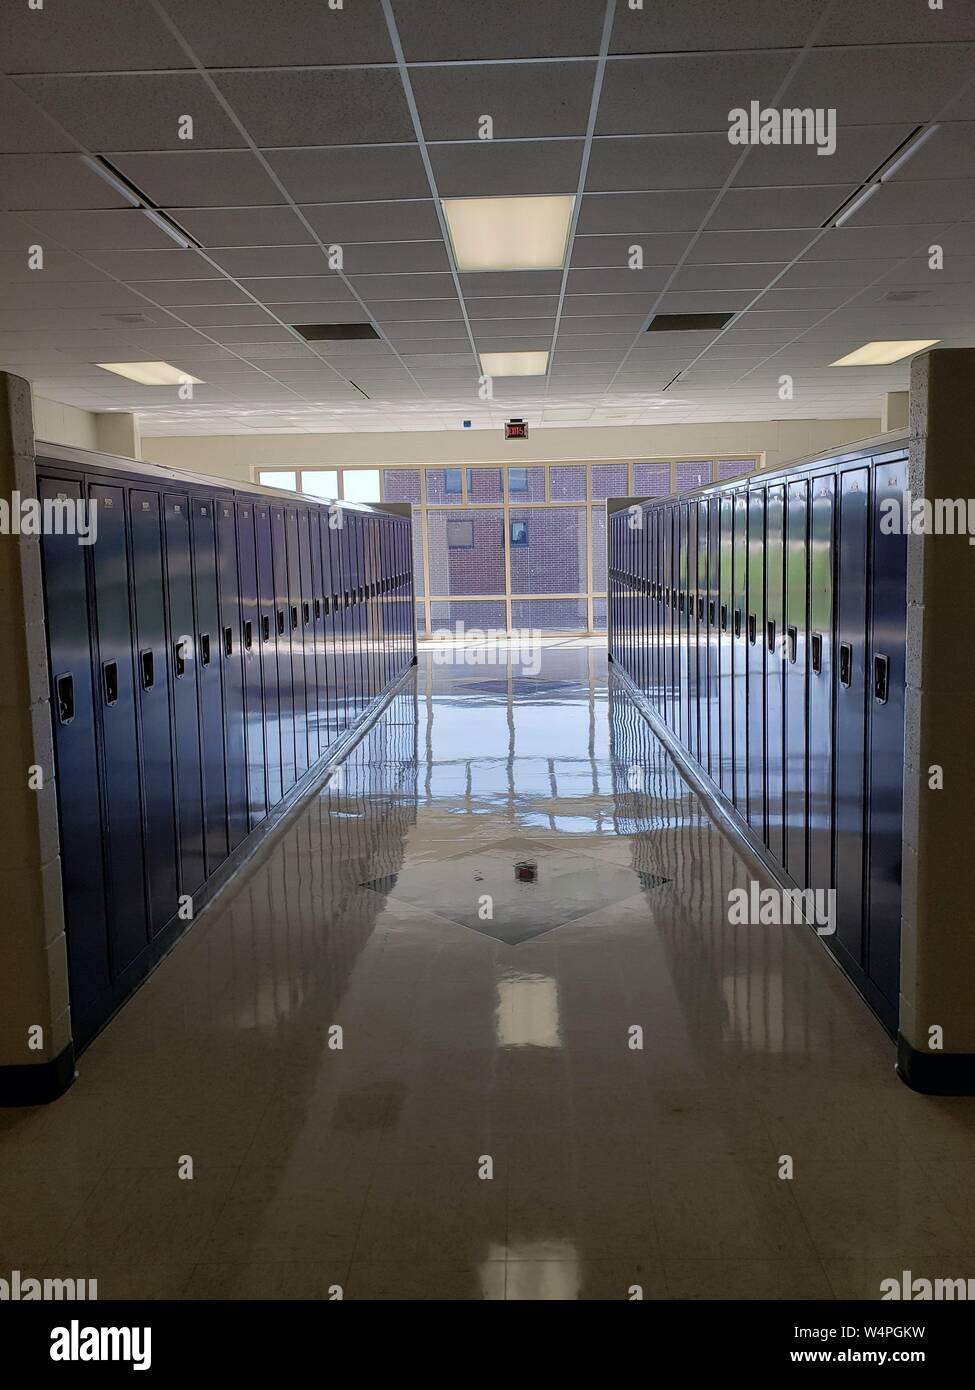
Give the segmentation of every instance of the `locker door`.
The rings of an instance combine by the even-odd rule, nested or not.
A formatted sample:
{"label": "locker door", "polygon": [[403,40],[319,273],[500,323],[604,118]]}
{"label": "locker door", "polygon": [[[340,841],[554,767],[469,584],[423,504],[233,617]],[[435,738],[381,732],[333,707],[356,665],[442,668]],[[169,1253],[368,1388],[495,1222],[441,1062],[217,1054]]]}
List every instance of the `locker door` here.
{"label": "locker door", "polygon": [[179,890],[181,894],[195,894],[206,880],[202,762],[200,742],[200,717],[190,537],[190,505],[186,495],[167,495],[164,499],[164,516],[167,584],[176,758],[175,763],[179,836]]}
{"label": "locker door", "polygon": [[714,496],[708,500],[709,530],[708,559],[708,692],[710,735],[710,776],[719,786],[721,777],[722,741],[720,689],[720,572],[721,558],[720,535],[720,498]]}
{"label": "locker door", "polygon": [[296,777],[300,780],[308,768],[308,726],[305,683],[305,663],[302,620],[301,565],[299,534],[299,515],[297,509],[289,507],[285,513],[287,538],[288,610],[287,627],[290,633],[291,643],[294,718]]}
{"label": "locker door", "polygon": [[227,804],[223,723],[223,686],[220,654],[222,639],[217,578],[214,504],[208,499],[191,503],[191,528],[197,624],[197,641],[201,742],[204,794],[204,824],[207,876],[212,875],[228,856]]}
{"label": "locker door", "polygon": [[357,589],[359,572],[357,551],[358,523],[356,516],[350,513],[346,518],[343,530],[343,563],[344,579],[348,589],[344,623],[345,637],[345,657],[347,677],[346,692],[347,717],[350,724],[356,720],[360,709],[361,689],[361,677],[359,667],[361,649],[358,630],[358,608]]}
{"label": "locker door", "polygon": [[733,735],[734,731],[733,638],[733,589],[734,499],[729,492],[719,498],[719,521],[720,541],[718,613],[720,737],[720,787],[729,800],[734,797],[734,754]]}
{"label": "locker door", "polygon": [[697,576],[699,547],[698,524],[698,504],[692,501],[688,505],[688,563],[686,604],[687,608],[688,648],[688,750],[697,761],[700,755],[698,659],[698,629]]}
{"label": "locker door", "polygon": [[688,503],[681,503],[677,509],[680,533],[677,618],[679,633],[679,737],[685,747],[689,747],[690,735],[688,663],[689,655],[688,637],[689,633],[687,616],[689,591],[688,528]]}
{"label": "locker door", "polygon": [[766,627],[765,677],[767,845],[778,864],[784,865],[784,707],[783,703],[784,621],[785,498],[783,485],[770,485],[767,491],[766,508],[766,571],[765,575]]}
{"label": "locker door", "polygon": [[309,524],[312,596],[312,611],[314,631],[315,675],[314,685],[316,693],[315,712],[319,756],[324,753],[329,743],[326,670],[325,665],[325,614],[324,603],[325,587],[322,571],[321,525],[324,520],[327,525],[327,514],[322,508],[309,509]]}
{"label": "locker door", "polygon": [[254,504],[260,642],[265,722],[265,755],[267,775],[268,804],[272,808],[277,805],[283,794],[281,747],[281,723],[277,642],[277,617],[273,568],[271,507],[265,504]]}
{"label": "locker door", "polygon": [[808,882],[810,887],[825,890],[832,886],[833,689],[834,683],[833,596],[835,476],[823,476],[812,480],[809,575],[810,593],[809,710],[808,749]]}
{"label": "locker door", "polygon": [[[104,873],[94,691],[92,680],[92,641],[86,575],[87,547],[80,546],[75,535],[44,533],[41,542],[51,694],[67,954],[73,1034],[77,1045],[88,1040],[109,1012],[110,968],[108,911]],[[39,495],[43,502],[66,498],[78,504],[82,497],[82,483],[40,478]]]}
{"label": "locker door", "polygon": [[215,502],[218,558],[218,582],[220,601],[220,629],[219,654],[223,672],[224,700],[224,740],[226,755],[229,842],[231,851],[244,839],[249,829],[248,806],[248,786],[239,586],[235,508],[232,499],[219,499]]}
{"label": "locker door", "polygon": [[907,480],[907,460],[875,465],[874,474],[872,595],[871,600],[872,642],[868,694],[870,712],[868,878],[867,971],[888,1006],[881,1013],[889,1027],[896,1028],[899,990],[904,725],[907,538],[899,534],[885,534],[880,526],[884,500],[896,498],[902,513]]}
{"label": "locker door", "polygon": [[375,692],[375,651],[373,621],[373,609],[371,596],[372,576],[372,546],[373,526],[371,518],[363,518],[361,523],[362,573],[363,600],[362,605],[362,621],[364,644],[364,689],[365,703],[369,702]]}
{"label": "locker door", "polygon": [[275,617],[274,628],[277,663],[280,724],[282,783],[285,795],[294,785],[296,780],[294,680],[292,652],[291,606],[289,588],[286,512],[283,507],[271,506],[272,565],[275,596]]}
{"label": "locker door", "polygon": [[746,628],[747,654],[747,685],[748,821],[759,838],[766,840],[765,791],[765,736],[764,725],[765,701],[765,488],[757,487],[748,492],[748,608]]}
{"label": "locker door", "polygon": [[341,699],[338,684],[337,639],[339,616],[338,599],[339,595],[338,544],[335,531],[331,524],[333,513],[323,514],[321,526],[322,572],[324,591],[324,628],[327,725],[329,742],[334,741],[341,729],[340,708]]}
{"label": "locker door", "polygon": [[642,526],[637,539],[640,571],[642,579],[640,654],[640,675],[639,688],[645,698],[653,699],[652,647],[654,618],[653,614],[654,602],[652,591],[653,563],[653,512],[645,509],[642,514]]}
{"label": "locker door", "polygon": [[356,715],[361,714],[368,702],[368,635],[366,629],[365,588],[364,519],[356,514],[354,518],[351,538],[354,569],[355,601],[352,611],[357,655]]}
{"label": "locker door", "polygon": [[675,711],[673,631],[674,578],[673,574],[674,566],[673,505],[667,505],[664,509],[664,586],[665,600],[663,613],[664,687],[665,719],[670,728],[674,729]]}
{"label": "locker door", "polygon": [[145,864],[137,734],[135,640],[131,622],[124,489],[118,486],[93,485],[89,492],[98,514],[98,539],[92,550],[97,640],[96,674],[103,768],[103,811],[106,829],[106,869],[109,892],[110,947],[113,979],[135,960],[148,944]]}
{"label": "locker door", "polygon": [[178,906],[177,839],[175,808],[169,666],[166,631],[160,497],[155,491],[129,490],[132,564],[132,585],[134,592],[137,648],[138,704],[141,741],[142,794],[144,811],[151,931],[156,935],[176,913]]}
{"label": "locker door", "polygon": [[834,841],[837,927],[836,940],[858,966],[863,964],[864,793],[865,789],[867,568],[870,536],[869,468],[853,468],[840,474],[836,604],[837,616],[835,704],[835,774]]}
{"label": "locker door", "polygon": [[679,600],[680,562],[679,548],[680,544],[679,504],[672,504],[669,508],[669,524],[670,552],[669,579],[671,599],[669,611],[669,643],[671,656],[670,677],[671,714],[670,727],[679,739],[681,714],[680,701],[680,630],[678,606]]}
{"label": "locker door", "polygon": [[696,504],[698,513],[697,608],[698,632],[698,693],[699,715],[699,763],[706,773],[710,767],[711,733],[709,667],[710,662],[708,616],[710,598],[708,577],[709,511],[708,501],[703,499]]}
{"label": "locker door", "polygon": [[300,593],[299,622],[303,655],[303,676],[305,693],[307,752],[308,767],[317,762],[319,755],[319,741],[317,717],[318,694],[311,561],[310,523],[308,509],[302,508],[297,514],[299,553],[299,571]]}
{"label": "locker door", "polygon": [[792,878],[801,888],[807,885],[806,835],[807,819],[807,724],[806,707],[808,683],[807,553],[808,497],[809,483],[806,479],[789,483],[787,494],[787,538],[785,628],[786,634],[784,690],[785,710],[785,867]]}
{"label": "locker door", "polygon": [[263,697],[261,613],[259,603],[254,509],[253,503],[237,501],[236,506],[244,702],[246,739],[248,826],[252,829],[267,815],[267,796],[265,754],[265,717]]}
{"label": "locker door", "polygon": [[747,665],[748,659],[747,626],[748,506],[748,493],[741,489],[734,494],[733,561],[733,585],[731,618],[734,768],[733,787],[735,805],[743,818],[747,817],[748,790],[747,695]]}
{"label": "locker door", "polygon": [[337,717],[340,732],[345,730],[351,721],[351,678],[349,618],[350,590],[348,547],[347,513],[339,513],[340,525],[330,532],[330,549],[334,595],[335,635],[335,680]]}

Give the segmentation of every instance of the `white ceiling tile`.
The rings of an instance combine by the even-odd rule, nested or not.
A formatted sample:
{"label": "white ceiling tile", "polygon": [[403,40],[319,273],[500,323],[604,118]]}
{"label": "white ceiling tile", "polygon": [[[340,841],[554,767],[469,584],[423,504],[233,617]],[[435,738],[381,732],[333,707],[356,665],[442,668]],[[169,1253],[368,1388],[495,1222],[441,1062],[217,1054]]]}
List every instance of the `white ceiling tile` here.
{"label": "white ceiling tile", "polygon": [[284,148],[292,146],[381,144],[413,141],[415,135],[399,74],[394,68],[337,68],[316,70],[288,69],[215,72],[215,83],[254,142],[265,148]]}
{"label": "white ceiling tile", "polygon": [[[287,201],[251,151],[232,150],[215,152],[185,149],[180,151],[110,154],[109,158],[122,173],[157,205],[178,210],[184,208],[273,205]],[[116,205],[105,201],[100,206]],[[100,183],[94,174],[88,176]]]}
{"label": "white ceiling tile", "polygon": [[426,141],[480,140],[480,122],[485,114],[493,120],[491,139],[500,140],[555,136],[586,136],[596,63],[557,63],[419,67],[411,72],[411,80]]}
{"label": "white ceiling tile", "polygon": [[575,193],[578,183],[583,147],[582,140],[557,139],[541,141],[494,141],[430,146],[430,156],[439,193],[443,197],[509,196]]}
{"label": "white ceiling tile", "polygon": [[[381,147],[271,150],[267,154],[268,162],[294,200],[299,204],[312,203],[385,202],[391,199],[420,199],[429,197],[430,189],[418,148],[415,144]],[[237,201],[281,201],[281,199],[239,199]]]}
{"label": "white ceiling tile", "polygon": [[275,0],[272,6],[265,0],[233,0],[233,23],[228,23],[227,0],[166,0],[166,9],[201,61],[210,66],[245,67],[392,62],[393,51],[379,0],[351,0],[338,10],[320,0]]}
{"label": "white ceiling tile", "polygon": [[530,6],[512,4],[510,0],[480,0],[476,7],[458,4],[453,0],[428,0],[420,7],[408,0],[395,0],[393,8],[407,61],[509,59],[513,54],[523,58],[540,57],[593,56],[598,53],[604,12],[602,5],[567,6],[563,0],[533,0]]}

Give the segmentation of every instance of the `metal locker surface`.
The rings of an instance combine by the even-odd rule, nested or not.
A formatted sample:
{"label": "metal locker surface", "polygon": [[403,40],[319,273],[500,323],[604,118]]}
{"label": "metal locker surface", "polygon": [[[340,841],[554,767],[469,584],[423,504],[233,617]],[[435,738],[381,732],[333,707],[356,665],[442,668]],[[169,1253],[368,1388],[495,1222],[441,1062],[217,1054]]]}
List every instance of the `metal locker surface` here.
{"label": "metal locker surface", "polygon": [[766,844],[778,864],[784,866],[784,723],[783,682],[784,650],[785,510],[784,486],[777,484],[768,486],[766,497],[765,596],[765,693],[766,769]]}
{"label": "metal locker surface", "polygon": [[746,631],[747,651],[747,675],[748,819],[757,837],[766,840],[765,791],[765,597],[765,491],[762,486],[750,490],[748,496],[748,595]]}
{"label": "metal locker surface", "polygon": [[98,512],[98,539],[92,550],[97,651],[96,677],[103,772],[103,799],[112,973],[114,978],[137,958],[148,944],[146,885],[135,688],[135,640],[131,622],[124,488],[98,484],[90,487],[89,495]]}
{"label": "metal locker surface", "polygon": [[303,655],[303,675],[305,692],[307,757],[309,767],[318,761],[319,753],[317,669],[316,655],[311,560],[310,522],[308,509],[302,507],[297,514],[299,553],[299,571],[300,593],[299,622]]}
{"label": "metal locker surface", "polygon": [[708,551],[710,535],[709,516],[709,505],[705,498],[696,503],[698,514],[697,606],[698,631],[697,644],[698,674],[697,678],[699,745],[698,762],[706,773],[710,766],[711,730],[708,615],[708,607],[710,598],[708,572]]}
{"label": "metal locker surface", "polygon": [[265,718],[263,695],[261,613],[259,604],[254,507],[252,502],[237,501],[236,510],[240,602],[247,769],[248,823],[251,830],[266,816],[268,799],[266,780]]}
{"label": "metal locker surface", "polygon": [[708,600],[706,610],[708,630],[708,694],[710,737],[708,770],[713,781],[720,786],[722,757],[722,738],[720,692],[720,572],[721,560],[720,537],[720,498],[712,497],[708,499],[709,534],[708,549]]}
{"label": "metal locker surface", "polygon": [[177,840],[169,668],[166,625],[160,497],[156,491],[129,490],[132,567],[131,578],[135,607],[137,655],[137,705],[140,716],[142,785],[151,930],[156,935],[178,911]]}
{"label": "metal locker surface", "polygon": [[732,611],[730,617],[732,656],[733,745],[734,749],[733,797],[740,814],[747,819],[748,790],[747,693],[747,673],[748,655],[747,630],[748,526],[748,493],[743,489],[734,493],[733,524]]}
{"label": "metal locker surface", "polygon": [[179,893],[192,895],[200,889],[206,880],[202,759],[200,743],[201,724],[198,685],[198,668],[190,537],[190,504],[186,494],[170,495],[163,498],[167,588],[167,606],[169,617],[179,848]]}
{"label": "metal locker surface", "polygon": [[321,526],[322,560],[322,572],[325,600],[324,625],[326,669],[327,724],[330,743],[336,738],[342,726],[341,712],[344,699],[339,683],[338,657],[340,622],[339,600],[340,580],[338,538],[332,522],[339,514],[330,511]]}
{"label": "metal locker surface", "polygon": [[896,1028],[898,1013],[900,954],[902,825],[904,742],[904,703],[906,684],[906,601],[907,537],[883,524],[884,508],[896,501],[899,516],[903,514],[907,477],[907,460],[875,464],[872,522],[871,644],[867,674],[869,721],[868,802],[869,844],[866,971],[883,999],[874,1003],[889,1028]]}
{"label": "metal locker surface", "polygon": [[726,493],[720,497],[719,519],[720,547],[718,607],[717,618],[719,649],[719,697],[721,734],[720,741],[720,787],[729,800],[734,797],[734,694],[733,671],[733,580],[734,502],[732,495]]}
{"label": "metal locker surface", "polygon": [[214,505],[212,501],[195,499],[191,504],[191,530],[197,625],[197,649],[200,708],[200,725],[204,794],[204,822],[207,874],[212,875],[229,854],[223,716],[223,684],[220,652],[222,640],[217,579]]}
{"label": "metal locker surface", "polygon": [[871,530],[869,508],[869,468],[859,466],[840,473],[837,544],[836,639],[834,801],[834,863],[837,927],[835,940],[857,967],[864,964],[863,921],[866,742],[866,644],[868,555]]}
{"label": "metal locker surface", "polygon": [[244,839],[249,829],[245,715],[235,506],[231,499],[215,500],[220,608],[219,657],[223,671],[224,707],[224,743],[226,755],[229,842],[231,851]]}
{"label": "metal locker surface", "polygon": [[694,759],[698,761],[700,754],[698,653],[697,578],[699,547],[698,524],[698,504],[692,500],[688,505],[687,582],[686,607],[687,611],[688,727],[688,750]]}
{"label": "metal locker surface", "polygon": [[808,639],[807,584],[808,479],[788,483],[786,531],[785,639],[784,695],[785,711],[784,817],[785,867],[792,879],[803,889],[807,883],[807,671]]}
{"label": "metal locker surface", "polygon": [[[65,931],[73,1035],[77,1046],[89,1039],[111,1011],[108,907],[106,899],[93,675],[92,633],[86,573],[88,547],[79,545],[77,536],[46,531],[41,539],[51,690],[51,700],[60,837],[60,858],[64,897]],[[82,483],[40,477],[37,485],[42,502],[65,498],[77,505],[83,498]]]}
{"label": "metal locker surface", "polygon": [[834,684],[833,599],[835,475],[822,475],[811,480],[809,571],[810,639],[809,661],[808,796],[808,886],[825,891],[832,887],[833,688]]}
{"label": "metal locker surface", "polygon": [[283,791],[287,793],[296,783],[294,680],[292,653],[291,609],[289,582],[286,514],[284,507],[271,506],[272,565],[275,596],[275,621],[274,625],[277,665],[280,720],[281,763]]}
{"label": "metal locker surface", "polygon": [[326,662],[325,651],[325,587],[322,570],[321,524],[327,525],[327,513],[324,508],[309,508],[309,526],[311,571],[312,615],[314,632],[315,678],[314,685],[316,693],[315,710],[319,755],[325,752],[330,742],[328,722]]}
{"label": "metal locker surface", "polygon": [[271,809],[282,799],[283,790],[281,750],[281,721],[278,679],[277,617],[273,570],[271,508],[268,504],[256,503],[254,509],[259,624],[259,633],[265,726],[265,758],[268,804]]}
{"label": "metal locker surface", "polygon": [[285,511],[287,542],[288,601],[286,627],[290,634],[291,645],[296,776],[300,780],[308,768],[308,725],[305,683],[305,665],[302,618],[301,559],[299,544],[299,516],[296,508],[288,507]]}
{"label": "metal locker surface", "polygon": [[351,642],[348,619],[349,593],[348,542],[345,521],[345,513],[338,513],[339,524],[330,534],[330,549],[332,580],[334,590],[335,652],[335,672],[336,710],[339,732],[344,731],[350,723],[351,683],[349,656]]}
{"label": "metal locker surface", "polygon": [[690,742],[689,683],[688,674],[689,652],[689,632],[687,614],[689,589],[688,526],[688,503],[680,503],[676,509],[679,527],[679,564],[677,580],[677,601],[676,620],[678,631],[678,661],[679,685],[678,696],[679,718],[679,736],[684,746],[688,747]]}

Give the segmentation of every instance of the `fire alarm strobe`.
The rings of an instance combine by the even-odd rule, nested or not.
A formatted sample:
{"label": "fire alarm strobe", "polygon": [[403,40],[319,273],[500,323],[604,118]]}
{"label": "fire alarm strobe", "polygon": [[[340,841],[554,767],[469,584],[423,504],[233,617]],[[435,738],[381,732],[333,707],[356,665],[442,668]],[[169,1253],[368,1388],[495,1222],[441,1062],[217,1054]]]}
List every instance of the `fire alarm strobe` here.
{"label": "fire alarm strobe", "polygon": [[522,419],[513,419],[505,423],[504,430],[504,435],[505,439],[528,439],[528,430],[527,423]]}

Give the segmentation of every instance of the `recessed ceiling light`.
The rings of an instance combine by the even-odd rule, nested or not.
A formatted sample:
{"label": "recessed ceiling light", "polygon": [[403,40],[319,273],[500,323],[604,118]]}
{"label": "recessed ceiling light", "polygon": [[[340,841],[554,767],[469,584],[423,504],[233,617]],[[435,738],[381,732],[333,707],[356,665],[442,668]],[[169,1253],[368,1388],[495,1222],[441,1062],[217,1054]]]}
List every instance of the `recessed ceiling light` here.
{"label": "recessed ceiling light", "polygon": [[337,324],[296,324],[292,326],[308,341],[378,339],[380,335],[370,323],[339,323]]}
{"label": "recessed ceiling light", "polygon": [[873,341],[831,363],[830,366],[858,366],[889,365],[934,345],[941,340],[907,340]]}
{"label": "recessed ceiling light", "polygon": [[546,375],[549,351],[517,351],[515,352],[498,352],[480,353],[480,360],[482,371],[485,375],[493,377],[518,376],[535,376]]}
{"label": "recessed ceiling light", "polygon": [[565,263],[569,230],[575,199],[574,195],[537,196],[443,199],[442,203],[457,267],[462,272],[561,269]]}
{"label": "recessed ceiling light", "polygon": [[101,368],[143,385],[155,386],[193,384],[204,384],[202,380],[165,362],[159,361],[146,361],[142,362],[95,363]]}

